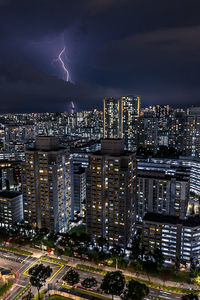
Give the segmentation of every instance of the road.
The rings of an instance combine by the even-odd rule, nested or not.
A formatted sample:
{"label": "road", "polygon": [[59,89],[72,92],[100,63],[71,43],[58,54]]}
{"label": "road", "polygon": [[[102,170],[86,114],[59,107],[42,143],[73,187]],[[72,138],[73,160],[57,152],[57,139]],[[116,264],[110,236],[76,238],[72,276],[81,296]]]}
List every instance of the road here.
{"label": "road", "polygon": [[[35,261],[36,263],[37,258],[31,256],[27,257],[22,255],[15,254],[0,250],[0,266],[5,267],[11,267],[15,271],[16,275],[16,280],[12,288],[9,292],[4,298],[4,300],[13,300],[18,293],[29,283],[29,277],[24,274],[24,271],[28,269]],[[159,299],[164,300],[177,299],[181,299],[181,295],[173,293],[166,292],[161,290],[154,289],[150,289],[150,295],[145,299]],[[70,266],[63,266],[47,284],[57,285],[61,284],[63,275],[69,270]],[[102,282],[103,275],[91,273],[90,271],[77,270],[80,276],[80,282],[86,278],[91,277],[95,277],[98,283]]]}
{"label": "road", "polygon": [[[181,299],[181,296],[183,295],[167,292],[161,290],[153,289],[150,288],[150,292],[149,296],[144,299],[160,299],[164,300],[175,299]],[[80,281],[84,280],[85,278],[92,277],[96,278],[97,282],[100,284],[103,278],[103,275],[97,274],[92,273],[88,271],[79,270],[77,269],[78,274],[79,272],[80,277]],[[70,269],[68,268],[71,268],[66,266],[64,270],[58,274],[55,280],[54,279],[54,284],[62,282],[62,278],[66,271]]]}
{"label": "road", "polygon": [[15,282],[8,294],[3,298],[6,300],[13,300],[18,293],[29,283],[29,278],[23,274],[26,269],[35,261],[36,261],[36,258],[32,257],[29,256],[29,257],[21,255],[11,253],[4,251],[0,251],[0,266],[5,267],[10,267],[15,273],[16,277]]}

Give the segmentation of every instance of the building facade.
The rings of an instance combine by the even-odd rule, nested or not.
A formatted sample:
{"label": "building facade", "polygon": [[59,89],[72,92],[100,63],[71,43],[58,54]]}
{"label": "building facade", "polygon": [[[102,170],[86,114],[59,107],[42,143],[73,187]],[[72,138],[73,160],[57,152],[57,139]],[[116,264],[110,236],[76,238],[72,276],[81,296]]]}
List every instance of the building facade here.
{"label": "building facade", "polygon": [[25,162],[23,170],[23,188],[24,210],[24,218],[25,222],[30,223],[33,227],[46,228],[51,231],[62,232],[66,231],[68,229],[70,217],[71,199],[70,174],[70,168],[69,155],[67,150],[60,147],[58,138],[46,136],[38,136],[36,139],[36,143],[35,148],[25,150]]}
{"label": "building facade", "polygon": [[122,246],[126,246],[129,240],[131,233],[132,225],[134,221],[135,189],[135,155],[132,153],[124,151],[124,147],[123,140],[102,140],[101,145],[101,151],[89,155],[89,165],[86,174],[87,191],[86,204],[86,216],[87,232],[91,237],[95,239],[101,236],[107,239],[110,244],[118,244]]}
{"label": "building facade", "polygon": [[149,251],[157,248],[161,249],[163,254],[165,258],[165,262],[169,264],[184,265],[189,268],[191,263],[191,259],[198,263],[200,262],[200,219],[199,215],[189,217],[183,220],[178,217],[174,216],[158,214],[154,213],[147,213],[143,219],[142,236],[142,241],[146,251]]}
{"label": "building facade", "polygon": [[124,144],[125,150],[131,151],[135,151],[137,147],[137,120],[140,115],[141,105],[139,96],[134,96],[131,95],[127,96],[123,96],[120,98],[105,98],[104,101],[104,139],[111,139],[124,138]]}
{"label": "building facade", "polygon": [[74,213],[80,213],[80,215],[84,217],[85,215],[85,210],[86,192],[86,172],[85,168],[82,168],[80,164],[77,164],[73,165],[73,205]]}
{"label": "building facade", "polygon": [[186,214],[189,198],[189,176],[185,171],[181,174],[176,174],[170,173],[166,174],[166,172],[154,170],[137,170],[137,218],[140,222],[145,214],[145,213],[150,212],[179,216],[180,218],[184,218]]}
{"label": "building facade", "polygon": [[111,97],[109,98],[105,98],[104,101],[104,139],[114,139],[121,138],[122,136],[122,115],[121,117],[122,112],[121,99]]}
{"label": "building facade", "polygon": [[23,219],[23,205],[22,194],[18,192],[8,191],[1,191],[0,194],[0,227],[10,228],[18,222],[22,221]]}

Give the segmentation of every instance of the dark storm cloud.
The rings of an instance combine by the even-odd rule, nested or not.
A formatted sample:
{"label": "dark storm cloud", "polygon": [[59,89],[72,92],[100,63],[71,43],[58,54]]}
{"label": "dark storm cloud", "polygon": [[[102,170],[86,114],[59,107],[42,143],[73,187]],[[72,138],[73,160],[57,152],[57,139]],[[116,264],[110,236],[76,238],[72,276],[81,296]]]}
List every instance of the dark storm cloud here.
{"label": "dark storm cloud", "polygon": [[[198,104],[200,94],[199,88],[200,66],[200,26],[192,27],[172,28],[134,35],[124,39],[112,41],[98,56],[98,64],[105,69],[111,69],[118,75],[115,80],[120,84],[122,74],[126,75],[126,86],[135,86],[139,94],[142,94],[149,103],[159,103],[182,104]],[[137,81],[137,87],[135,84]],[[193,102],[191,103],[191,98]]]}
{"label": "dark storm cloud", "polygon": [[0,65],[0,97],[1,101],[0,106],[0,112],[11,112],[15,111],[17,112],[38,111],[42,112],[49,111],[60,111],[67,110],[67,105],[69,101],[74,100],[79,109],[90,108],[95,108],[97,102],[105,96],[109,96],[110,94],[119,95],[120,91],[118,90],[110,89],[95,85],[91,86],[87,84],[83,84],[75,83],[77,84],[68,83],[62,80],[52,76],[50,76],[43,72],[31,69],[29,66],[25,65]]}
{"label": "dark storm cloud", "polygon": [[[41,101],[42,111],[47,102],[50,110],[64,110],[64,99],[72,97],[80,99],[81,107],[88,107],[96,101],[96,106],[100,105],[104,94],[111,93],[136,93],[141,95],[146,104],[159,103],[191,104],[191,99],[198,104],[200,94],[199,81],[200,74],[199,55],[199,46],[200,21],[199,14],[200,4],[199,0],[171,0],[165,1],[153,0],[31,0],[0,0],[0,63],[9,63],[9,68],[0,69],[1,78],[0,101],[11,110],[19,109],[17,103],[25,109],[39,110],[39,106],[31,104],[34,100]],[[62,68],[56,63],[52,63],[65,44],[66,48],[66,61],[72,80],[86,83],[71,85],[50,76],[43,75],[33,69],[41,69],[49,74],[63,78]],[[27,64],[31,66],[29,80],[20,74],[22,70],[16,72],[16,64]],[[16,80],[11,80],[13,75]],[[38,75],[41,80],[36,80]]]}

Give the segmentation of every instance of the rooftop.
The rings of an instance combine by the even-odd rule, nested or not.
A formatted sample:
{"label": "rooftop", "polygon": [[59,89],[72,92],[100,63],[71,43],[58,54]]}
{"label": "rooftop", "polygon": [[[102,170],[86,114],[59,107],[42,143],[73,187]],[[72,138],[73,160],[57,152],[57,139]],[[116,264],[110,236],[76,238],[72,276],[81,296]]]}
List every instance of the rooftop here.
{"label": "rooftop", "polygon": [[0,198],[12,199],[20,195],[22,194],[20,192],[8,191],[0,191]]}
{"label": "rooftop", "polygon": [[166,214],[152,213],[146,213],[143,219],[143,221],[147,221],[152,222],[166,224],[178,225],[179,224],[188,227],[193,227],[200,226],[200,216],[198,215],[190,216],[185,219],[181,219],[177,216],[165,215]]}

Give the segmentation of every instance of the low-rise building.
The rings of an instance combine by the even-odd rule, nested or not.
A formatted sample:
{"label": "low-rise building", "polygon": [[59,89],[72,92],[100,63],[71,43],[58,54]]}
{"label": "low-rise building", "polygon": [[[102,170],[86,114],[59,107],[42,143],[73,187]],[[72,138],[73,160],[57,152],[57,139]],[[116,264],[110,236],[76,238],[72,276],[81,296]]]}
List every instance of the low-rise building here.
{"label": "low-rise building", "polygon": [[195,261],[200,262],[200,215],[191,216],[185,219],[181,219],[176,216],[165,215],[156,213],[147,213],[143,219],[142,234],[142,242],[144,247],[147,252],[156,248],[160,248],[165,258],[165,262],[171,264],[182,264],[189,268],[192,259]]}
{"label": "low-rise building", "polygon": [[12,225],[23,220],[23,205],[22,194],[18,192],[5,191],[1,191],[0,194],[0,227],[4,227],[8,228],[13,226]]}

